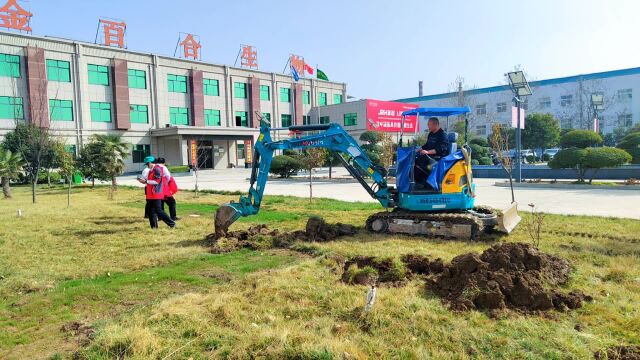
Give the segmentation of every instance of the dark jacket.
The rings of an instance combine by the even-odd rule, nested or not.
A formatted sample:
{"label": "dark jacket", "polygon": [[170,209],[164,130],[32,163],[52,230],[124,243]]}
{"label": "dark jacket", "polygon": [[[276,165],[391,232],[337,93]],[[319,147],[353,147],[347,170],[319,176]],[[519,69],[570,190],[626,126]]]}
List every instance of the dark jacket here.
{"label": "dark jacket", "polygon": [[443,129],[439,129],[436,133],[429,133],[428,138],[426,144],[422,146],[422,149],[427,150],[435,150],[436,154],[431,157],[440,158],[449,155],[449,141],[446,134]]}

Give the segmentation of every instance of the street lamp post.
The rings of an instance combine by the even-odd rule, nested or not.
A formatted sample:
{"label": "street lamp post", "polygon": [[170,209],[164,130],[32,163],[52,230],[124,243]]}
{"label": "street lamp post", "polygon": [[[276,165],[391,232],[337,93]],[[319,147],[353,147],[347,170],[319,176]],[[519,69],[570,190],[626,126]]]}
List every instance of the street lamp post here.
{"label": "street lamp post", "polygon": [[598,112],[604,110],[604,96],[605,95],[596,93],[591,95],[591,106],[593,110],[594,114],[594,121],[593,128],[595,132],[600,132],[601,130],[599,126]]}
{"label": "street lamp post", "polygon": [[514,94],[514,98],[513,99],[517,107],[516,142],[516,159],[515,176],[518,183],[522,182],[521,169],[521,128],[521,105],[523,98],[532,94],[531,90],[523,72],[521,71],[516,71],[507,73],[510,86]]}

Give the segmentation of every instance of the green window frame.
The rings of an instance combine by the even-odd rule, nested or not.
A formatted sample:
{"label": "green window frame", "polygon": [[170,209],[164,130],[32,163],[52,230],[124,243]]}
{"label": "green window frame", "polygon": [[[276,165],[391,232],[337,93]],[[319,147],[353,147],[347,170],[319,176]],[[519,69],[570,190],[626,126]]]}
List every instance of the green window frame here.
{"label": "green window frame", "polygon": [[322,116],[319,118],[320,124],[329,124],[330,122],[330,116]]}
{"label": "green window frame", "polygon": [[310,104],[310,91],[306,90],[303,90],[302,95],[303,104]]}
{"label": "green window frame", "polygon": [[270,99],[270,87],[267,85],[260,85],[260,99],[262,100],[269,101]]}
{"label": "green window frame", "polygon": [[291,101],[291,89],[289,88],[280,88],[280,102],[290,103]]}
{"label": "green window frame", "polygon": [[271,123],[271,114],[269,113],[263,112],[262,115],[264,119],[270,123]]}
{"label": "green window frame", "polygon": [[73,112],[73,107],[72,100],[67,100],[49,99],[50,117],[51,121],[74,121]]}
{"label": "green window frame", "polygon": [[187,77],[185,76],[170,74],[167,75],[168,83],[168,91],[170,92],[183,93],[187,93]]}
{"label": "green window frame", "polygon": [[319,97],[318,102],[319,106],[323,106],[327,105],[327,93],[323,92],[319,92]]}
{"label": "green window frame", "polygon": [[50,81],[67,82],[71,82],[70,73],[70,62],[61,60],[48,59],[46,60],[47,74],[47,80]]}
{"label": "green window frame", "polygon": [[307,115],[303,115],[303,125],[310,125],[311,123],[311,116]]}
{"label": "green window frame", "polygon": [[148,106],[146,105],[141,105],[131,104],[130,107],[130,121],[131,123],[135,123],[148,124]]}
{"label": "green window frame", "polygon": [[357,113],[348,113],[344,114],[344,126],[353,126],[357,125]]}
{"label": "green window frame", "polygon": [[0,119],[22,120],[24,117],[23,98],[19,97],[0,96]]}
{"label": "green window frame", "polygon": [[90,106],[91,118],[92,122],[112,122],[111,113],[111,103],[103,102],[90,102]]}
{"label": "green window frame", "polygon": [[5,77],[11,77],[20,78],[20,57],[17,55],[4,54],[0,54],[0,76]]}
{"label": "green window frame", "polygon": [[215,79],[205,79],[207,78],[203,79],[203,91],[204,95],[213,96],[219,96],[219,80]]}
{"label": "green window frame", "polygon": [[246,99],[247,97],[247,83],[235,82],[234,85],[234,97],[237,98],[241,98]]}
{"label": "green window frame", "polygon": [[189,110],[188,108],[176,107],[170,107],[170,124],[175,125],[189,125]]}
{"label": "green window frame", "polygon": [[333,102],[334,104],[338,104],[342,103],[342,95],[340,94],[334,94],[333,97]]}
{"label": "green window frame", "polygon": [[149,156],[151,152],[150,149],[150,145],[148,144],[137,144],[133,146],[132,151],[132,162],[135,163],[143,163],[145,157]]}
{"label": "green window frame", "polygon": [[205,109],[204,112],[205,122],[205,126],[221,126],[221,119],[220,110],[210,109]]}
{"label": "green window frame", "polygon": [[236,111],[235,114],[235,122],[236,126],[248,127],[248,112],[244,111]]}
{"label": "green window frame", "polygon": [[292,116],[289,114],[281,114],[281,126],[283,127],[287,127],[292,126]]}
{"label": "green window frame", "polygon": [[142,70],[134,69],[128,69],[128,87],[130,88],[147,89],[146,76],[146,71]]}
{"label": "green window frame", "polygon": [[104,66],[92,64],[88,64],[88,71],[89,79],[88,77],[89,84],[100,85],[108,86],[110,84],[109,79],[109,66]]}

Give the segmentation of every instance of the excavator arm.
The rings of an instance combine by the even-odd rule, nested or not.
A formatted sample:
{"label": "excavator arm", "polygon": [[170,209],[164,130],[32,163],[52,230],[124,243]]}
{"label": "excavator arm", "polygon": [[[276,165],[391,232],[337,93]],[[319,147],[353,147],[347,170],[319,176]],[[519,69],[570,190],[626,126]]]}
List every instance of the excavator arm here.
{"label": "excavator arm", "polygon": [[[255,147],[248,194],[241,196],[238,202],[233,202],[223,205],[217,210],[215,218],[215,231],[218,236],[223,236],[231,224],[241,217],[253,215],[259,211],[272,162],[274,151],[279,150],[288,150],[318,148],[326,148],[337,156],[351,175],[359,182],[372,197],[380,202],[382,206],[386,208],[395,206],[385,178],[386,170],[371,161],[353,138],[338,124],[293,126],[286,128],[278,128],[272,129],[263,122]],[[272,141],[271,130],[287,130],[294,132],[306,133],[312,131],[320,131],[317,133],[303,136],[299,138],[294,138],[276,141]]]}

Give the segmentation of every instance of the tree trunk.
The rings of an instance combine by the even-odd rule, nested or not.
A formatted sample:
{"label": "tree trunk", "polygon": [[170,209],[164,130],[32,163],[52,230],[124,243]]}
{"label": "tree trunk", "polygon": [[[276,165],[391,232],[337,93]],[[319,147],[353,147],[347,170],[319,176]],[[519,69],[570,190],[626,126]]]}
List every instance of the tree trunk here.
{"label": "tree trunk", "polygon": [[599,169],[592,169],[592,171],[589,181],[590,186],[592,183],[592,181],[596,174],[598,170]]}
{"label": "tree trunk", "polygon": [[331,181],[332,177],[332,166],[333,158],[331,155],[329,162],[329,178]]}
{"label": "tree trunk", "polygon": [[37,201],[36,192],[37,189],[38,175],[40,169],[40,165],[39,162],[38,162],[35,168],[35,172],[31,174],[33,175],[31,177],[32,202],[34,205]]}
{"label": "tree trunk", "polygon": [[47,170],[47,183],[49,189],[51,186],[51,171],[48,167]]}
{"label": "tree trunk", "polygon": [[68,176],[67,179],[68,190],[67,195],[68,195],[67,198],[68,202],[67,206],[68,208],[70,207],[70,203],[71,187],[71,176]]}
{"label": "tree trunk", "polygon": [[2,186],[4,197],[4,198],[8,199],[13,197],[12,196],[10,186],[10,179],[7,177],[2,177],[1,182],[2,182]]}
{"label": "tree trunk", "polygon": [[95,178],[96,177],[92,176],[91,181],[92,181],[92,185],[91,185],[93,189],[95,186]]}
{"label": "tree trunk", "polygon": [[309,172],[309,182],[310,190],[309,195],[310,193],[309,201],[311,204],[312,200],[312,185],[313,187],[312,180],[312,170],[310,167]]}
{"label": "tree trunk", "polygon": [[117,190],[117,181],[115,176],[112,176],[111,181],[111,185],[110,189],[109,198],[111,201],[114,197],[115,193]]}

